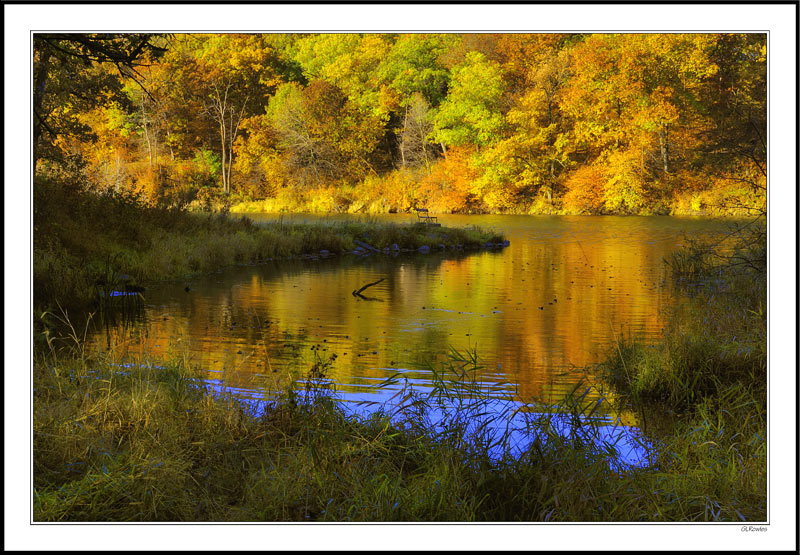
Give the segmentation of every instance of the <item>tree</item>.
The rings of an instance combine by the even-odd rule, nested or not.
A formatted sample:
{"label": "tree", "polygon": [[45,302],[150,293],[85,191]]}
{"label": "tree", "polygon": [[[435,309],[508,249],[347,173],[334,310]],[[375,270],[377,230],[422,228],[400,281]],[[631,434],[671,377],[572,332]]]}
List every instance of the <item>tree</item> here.
{"label": "tree", "polygon": [[568,79],[570,60],[568,52],[553,51],[549,54],[538,53],[541,63],[532,74],[528,75],[526,93],[516,99],[506,115],[508,136],[481,152],[479,164],[484,172],[475,184],[475,192],[485,198],[491,209],[506,210],[526,202],[553,204],[553,197],[561,172],[571,165],[572,139],[570,122],[560,112],[561,90]]}
{"label": "tree", "polygon": [[708,99],[707,110],[712,123],[703,129],[698,150],[702,155],[703,170],[705,175],[724,182],[745,185],[762,197],[764,202],[756,209],[765,215],[766,207],[767,153],[766,36],[762,34],[733,34],[720,36],[711,47],[709,57],[720,70],[702,84],[703,97]]}
{"label": "tree", "polygon": [[[318,184],[324,176],[335,169],[335,165],[329,162],[331,156],[329,146],[313,132],[309,113],[305,104],[302,87],[294,83],[288,83],[279,87],[268,107],[267,114],[276,132],[279,147],[289,154],[289,158],[287,162],[289,170],[299,170],[312,173]],[[307,178],[302,180],[307,183]]]}
{"label": "tree", "polygon": [[313,177],[317,183],[344,178],[359,178],[374,170],[368,160],[383,132],[380,119],[373,114],[367,113],[347,97],[341,89],[325,81],[315,79],[305,89],[296,84],[286,84],[279,88],[268,109],[268,115],[278,135],[279,146],[290,154],[290,167],[301,170]]}
{"label": "tree", "polygon": [[418,92],[413,94],[411,98],[404,107],[402,127],[400,131],[400,142],[399,146],[402,167],[414,167],[422,165],[429,169],[431,160],[434,155],[431,151],[431,146],[428,139],[434,128],[429,119],[430,105],[422,93]]}
{"label": "tree", "polygon": [[[70,33],[38,34],[34,35],[33,100],[33,120],[34,162],[46,158],[57,161],[63,158],[63,143],[59,144],[60,138],[73,137],[80,141],[91,141],[93,136],[90,129],[79,121],[79,114],[91,110],[100,99],[120,94],[122,77],[137,81],[139,75],[137,67],[160,56],[166,50],[158,44],[162,39],[159,35],[145,34],[90,34]],[[104,69],[103,64],[116,69],[116,76]]]}
{"label": "tree", "polygon": [[418,93],[432,106],[437,106],[445,97],[450,76],[448,70],[440,61],[441,56],[455,40],[453,36],[436,34],[424,35],[411,34],[402,36],[396,40],[389,51],[376,70],[377,75],[381,82],[386,83],[400,95],[399,106],[406,107]]}
{"label": "tree", "polygon": [[488,61],[482,53],[472,51],[467,53],[464,62],[453,68],[450,87],[446,98],[432,116],[434,127],[432,137],[441,144],[444,152],[448,146],[474,145],[478,148],[492,144],[501,138],[501,133],[504,128],[504,119],[500,110],[504,84],[501,70],[498,64]]}
{"label": "tree", "polygon": [[232,170],[234,163],[234,146],[244,118],[249,115],[258,113],[283,79],[277,68],[281,67],[280,57],[271,45],[269,35],[205,35],[196,38],[197,42],[188,60],[188,66],[184,73],[184,79],[193,81],[183,85],[195,89],[200,97],[204,114],[216,126],[222,163],[222,185],[224,193],[230,193],[232,189]]}

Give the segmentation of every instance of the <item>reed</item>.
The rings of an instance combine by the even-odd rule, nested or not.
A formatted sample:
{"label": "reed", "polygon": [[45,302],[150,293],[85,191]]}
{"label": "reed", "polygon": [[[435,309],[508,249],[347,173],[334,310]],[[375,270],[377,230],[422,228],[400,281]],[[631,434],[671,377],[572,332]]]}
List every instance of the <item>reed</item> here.
{"label": "reed", "polygon": [[381,249],[396,245],[403,249],[416,249],[424,244],[433,250],[442,245],[449,249],[482,247],[486,242],[500,243],[502,234],[478,228],[450,228],[382,223],[372,220],[356,222],[332,222],[292,224],[280,221],[258,225],[244,217],[236,218],[221,214],[202,214],[161,207],[145,206],[137,198],[127,195],[85,193],[57,183],[37,182],[34,188],[34,230],[33,283],[34,303],[42,310],[55,308],[56,302],[72,307],[85,307],[109,300],[99,293],[100,289],[112,287],[118,274],[130,276],[131,283],[144,283],[210,273],[224,267],[319,254],[323,249],[337,256],[354,250],[358,239]]}
{"label": "reed", "polygon": [[[605,521],[764,520],[766,510],[765,417],[761,400],[740,384],[703,401],[692,415],[677,421],[671,434],[659,436],[648,467],[619,466],[614,446],[596,442],[601,422],[593,417],[597,404],[586,396],[591,387],[580,387],[547,412],[531,410],[518,428],[528,440],[523,451],[515,453],[508,429],[486,425],[507,418],[502,410],[488,415],[485,403],[498,397],[496,387],[476,381],[477,353],[452,351],[450,359],[438,368],[431,391],[403,391],[393,403],[361,417],[336,402],[335,386],[326,376],[335,359],[316,358],[304,379],[285,385],[257,406],[240,402],[207,386],[200,373],[180,358],[161,365],[143,359],[123,366],[107,358],[77,358],[66,352],[40,354],[34,364],[34,520],[39,521],[334,521],[458,521]],[[444,418],[432,418],[441,407],[449,409]]]}
{"label": "reed", "polygon": [[671,311],[662,339],[649,345],[633,337],[620,337],[600,369],[619,390],[629,394],[636,400],[663,401],[681,410],[733,383],[766,389],[767,357],[767,286],[765,273],[749,270],[744,272],[732,270],[725,261],[737,260],[739,255],[735,252],[702,269],[704,280],[691,284],[683,283],[687,296]]}

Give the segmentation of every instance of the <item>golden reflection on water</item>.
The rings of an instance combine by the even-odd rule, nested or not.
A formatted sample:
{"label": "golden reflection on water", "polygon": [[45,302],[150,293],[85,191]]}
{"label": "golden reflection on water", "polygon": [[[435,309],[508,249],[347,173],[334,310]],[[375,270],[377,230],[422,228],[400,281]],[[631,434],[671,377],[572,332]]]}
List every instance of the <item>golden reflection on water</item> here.
{"label": "golden reflection on water", "polygon": [[[483,365],[482,376],[487,380],[512,382],[522,399],[555,400],[572,387],[586,368],[599,361],[620,332],[654,340],[663,331],[665,312],[676,296],[662,259],[682,241],[683,234],[694,236],[724,229],[723,221],[670,218],[477,216],[440,216],[443,225],[481,225],[503,230],[512,243],[504,250],[459,254],[344,256],[239,267],[191,281],[188,293],[183,282],[149,288],[143,323],[97,330],[93,338],[97,349],[113,348],[121,354],[148,354],[161,359],[180,354],[234,388],[252,388],[302,374],[313,364],[315,353],[323,359],[336,354],[331,374],[342,391],[363,392],[365,386],[398,372],[409,378],[430,379],[425,367],[445,360],[450,347],[464,349],[476,347]],[[380,278],[385,280],[363,292],[367,300],[355,297],[350,292]]]}

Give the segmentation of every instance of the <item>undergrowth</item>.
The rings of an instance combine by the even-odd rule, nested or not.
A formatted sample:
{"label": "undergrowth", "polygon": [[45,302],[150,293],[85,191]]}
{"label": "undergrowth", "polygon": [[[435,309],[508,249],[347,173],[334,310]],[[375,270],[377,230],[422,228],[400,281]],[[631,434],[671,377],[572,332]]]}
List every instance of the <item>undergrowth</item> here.
{"label": "undergrowth", "polygon": [[34,521],[269,521],[365,521],[468,522],[473,521],[596,522],[600,521],[765,520],[765,423],[756,401],[742,388],[733,387],[724,395],[702,402],[693,416],[677,425],[673,436],[660,438],[650,449],[648,466],[615,465],[615,446],[596,441],[602,421],[593,417],[598,404],[579,386],[557,406],[542,411],[535,403],[505,405],[522,412],[523,443],[512,444],[503,411],[489,415],[485,403],[496,399],[497,387],[479,382],[477,352],[454,352],[436,373],[429,391],[417,392],[400,389],[395,401],[361,416],[343,408],[327,375],[336,358],[316,360],[306,377],[269,392],[259,404],[243,404],[204,381],[202,373],[180,357],[159,365],[145,359],[121,363],[111,359],[55,349],[38,353],[34,366]]}
{"label": "undergrowth", "polygon": [[97,299],[97,283],[108,281],[107,276],[124,275],[133,283],[144,283],[210,273],[227,266],[253,263],[319,253],[324,250],[334,255],[349,252],[357,247],[357,239],[381,250],[396,245],[402,249],[416,249],[424,244],[434,250],[442,245],[448,248],[474,248],[504,239],[500,234],[475,227],[455,228],[380,223],[375,221],[291,224],[281,221],[256,225],[245,217],[234,218],[224,214],[199,214],[171,208],[147,206],[131,195],[86,193],[62,184],[39,180],[34,188],[33,294],[35,306],[43,310],[55,308],[56,299],[66,306],[85,307]]}

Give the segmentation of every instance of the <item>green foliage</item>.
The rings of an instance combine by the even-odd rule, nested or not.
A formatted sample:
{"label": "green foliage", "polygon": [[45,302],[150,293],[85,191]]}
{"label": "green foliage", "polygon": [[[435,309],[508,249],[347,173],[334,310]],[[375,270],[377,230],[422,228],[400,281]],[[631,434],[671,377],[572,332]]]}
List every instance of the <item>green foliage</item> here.
{"label": "green foliage", "polygon": [[218,177],[222,170],[222,166],[219,155],[207,149],[202,149],[195,152],[194,162],[199,165],[207,169],[208,173],[213,177]]}
{"label": "green foliage", "polygon": [[439,59],[453,41],[452,35],[412,35],[401,36],[394,44],[386,57],[377,69],[377,76],[388,84],[400,94],[400,106],[405,106],[413,97],[415,93],[421,93],[430,105],[436,106],[444,99],[449,79],[449,71],[440,63]]}
{"label": "green foliage", "polygon": [[468,52],[463,63],[451,69],[452,75],[447,97],[431,117],[435,127],[432,136],[438,142],[451,146],[462,146],[466,144],[473,144],[477,146],[487,146],[497,141],[504,126],[504,118],[499,108],[504,86],[502,72],[498,65],[486,59],[484,55],[478,52]]}
{"label": "green foliage", "polygon": [[[341,189],[353,206],[386,209],[364,183],[392,183],[419,169],[415,183],[405,185],[449,212],[582,213],[743,215],[763,211],[766,188],[766,38],[758,34],[327,34],[66,35],[36,35],[34,42],[34,132],[37,175],[82,180],[99,190],[143,192],[152,203],[192,202],[201,188],[222,185],[223,193],[257,200],[275,198],[281,189]],[[204,176],[186,168],[201,165],[195,153],[209,151],[219,157]],[[330,194],[315,209],[341,210]],[[435,195],[429,183],[450,172],[460,177],[441,181]],[[588,184],[588,169],[605,178]],[[118,56],[127,68],[121,73],[113,63]],[[447,159],[458,148],[457,163]]]}

